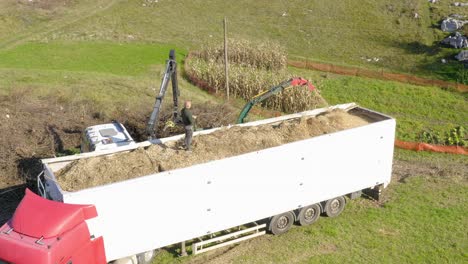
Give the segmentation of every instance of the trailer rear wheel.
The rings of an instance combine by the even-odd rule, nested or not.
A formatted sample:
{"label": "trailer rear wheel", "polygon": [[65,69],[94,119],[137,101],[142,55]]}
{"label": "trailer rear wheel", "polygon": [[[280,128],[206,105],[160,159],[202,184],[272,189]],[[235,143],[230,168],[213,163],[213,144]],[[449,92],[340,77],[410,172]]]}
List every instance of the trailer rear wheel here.
{"label": "trailer rear wheel", "polygon": [[339,196],[341,197],[338,197],[328,200],[325,205],[325,215],[327,215],[329,217],[335,217],[339,215],[344,209],[345,205],[345,198],[343,196]]}
{"label": "trailer rear wheel", "polygon": [[298,223],[302,226],[310,225],[311,224],[318,220],[319,216],[320,216],[321,210],[320,206],[318,204],[314,204],[302,208],[299,213],[298,218]]}
{"label": "trailer rear wheel", "polygon": [[294,221],[294,214],[291,212],[286,212],[275,216],[270,220],[269,227],[270,232],[275,235],[279,235],[284,233],[288,231],[291,227]]}
{"label": "trailer rear wheel", "polygon": [[138,264],[150,264],[157,254],[157,250],[152,250],[138,254],[137,255]]}

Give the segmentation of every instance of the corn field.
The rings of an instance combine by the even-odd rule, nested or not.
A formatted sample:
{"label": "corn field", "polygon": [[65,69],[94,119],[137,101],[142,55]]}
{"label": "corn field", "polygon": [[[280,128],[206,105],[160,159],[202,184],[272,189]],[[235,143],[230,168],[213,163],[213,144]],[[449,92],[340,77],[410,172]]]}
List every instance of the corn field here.
{"label": "corn field", "polygon": [[[285,49],[278,44],[271,42],[254,43],[244,40],[240,40],[228,39],[228,48],[229,46],[228,58],[228,62],[242,66],[251,67],[268,70],[284,70],[287,66],[287,58]],[[206,61],[213,61],[219,63],[224,63],[224,49],[223,45],[218,46],[208,45],[197,55]]]}
{"label": "corn field", "polygon": [[[246,100],[250,100],[256,95],[292,77],[285,69],[275,71],[258,68],[241,64],[229,64],[229,76],[230,80],[229,84],[231,92],[234,96]],[[327,105],[326,101],[319,95],[317,91],[311,91],[306,87],[291,87],[263,102],[262,106],[267,108],[284,112],[297,112],[322,107]],[[224,65],[215,60],[206,60],[202,57],[192,57],[187,62],[186,73],[206,82],[212,88],[222,91],[225,89],[225,84]]]}

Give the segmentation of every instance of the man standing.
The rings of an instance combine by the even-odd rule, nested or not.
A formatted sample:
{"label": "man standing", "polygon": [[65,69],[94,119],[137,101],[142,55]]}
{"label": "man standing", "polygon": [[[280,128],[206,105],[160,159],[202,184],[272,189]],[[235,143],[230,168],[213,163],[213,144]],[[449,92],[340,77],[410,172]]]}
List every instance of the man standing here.
{"label": "man standing", "polygon": [[188,151],[192,150],[191,149],[192,137],[195,124],[195,122],[196,116],[192,116],[192,114],[190,110],[191,108],[191,101],[185,101],[184,107],[181,111],[181,116],[182,120],[185,130],[185,149]]}

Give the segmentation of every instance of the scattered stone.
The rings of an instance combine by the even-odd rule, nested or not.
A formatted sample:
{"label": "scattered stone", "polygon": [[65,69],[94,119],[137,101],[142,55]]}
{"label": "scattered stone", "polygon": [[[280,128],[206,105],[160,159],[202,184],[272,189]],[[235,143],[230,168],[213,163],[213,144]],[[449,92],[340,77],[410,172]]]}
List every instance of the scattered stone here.
{"label": "scattered stone", "polygon": [[449,17],[461,20],[465,18],[465,16],[458,14],[454,13],[456,14],[453,14],[449,15]]}
{"label": "scattered stone", "polygon": [[362,56],[361,59],[366,61],[369,62],[378,62],[382,59],[377,57],[370,58]]}
{"label": "scattered stone", "polygon": [[453,6],[462,7],[468,6],[468,3],[455,2],[454,4],[453,2]]}
{"label": "scattered stone", "polygon": [[458,61],[463,62],[468,62],[468,50],[465,50],[461,52],[457,55],[455,57]]}
{"label": "scattered stone", "polygon": [[436,0],[428,0],[429,3],[436,3],[438,1]]}
{"label": "scattered stone", "polygon": [[452,47],[457,49],[462,48],[468,48],[468,41],[467,37],[464,36],[458,32],[456,32],[454,36],[450,36],[441,41],[442,44],[448,45]]}
{"label": "scattered stone", "polygon": [[443,21],[441,25],[441,30],[445,32],[454,32],[459,29],[463,27],[464,25],[468,23],[468,21],[456,20],[458,19],[452,18],[451,17],[444,20]]}

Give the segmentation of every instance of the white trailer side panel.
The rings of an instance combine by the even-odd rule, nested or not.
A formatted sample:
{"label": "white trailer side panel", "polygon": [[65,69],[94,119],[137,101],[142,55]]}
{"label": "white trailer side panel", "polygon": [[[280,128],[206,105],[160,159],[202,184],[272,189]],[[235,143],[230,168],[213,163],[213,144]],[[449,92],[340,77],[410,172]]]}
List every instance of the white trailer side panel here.
{"label": "white trailer side panel", "polygon": [[395,120],[388,119],[363,126],[255,152],[181,169],[165,172],[71,193],[63,192],[64,203],[96,204],[99,216],[89,221],[90,230],[97,236],[103,236],[108,261],[148,250],[165,246],[261,219],[287,211],[380,184],[386,185],[390,182],[395,128]]}

